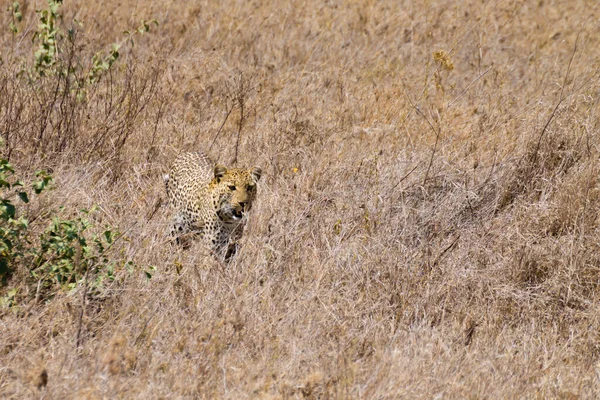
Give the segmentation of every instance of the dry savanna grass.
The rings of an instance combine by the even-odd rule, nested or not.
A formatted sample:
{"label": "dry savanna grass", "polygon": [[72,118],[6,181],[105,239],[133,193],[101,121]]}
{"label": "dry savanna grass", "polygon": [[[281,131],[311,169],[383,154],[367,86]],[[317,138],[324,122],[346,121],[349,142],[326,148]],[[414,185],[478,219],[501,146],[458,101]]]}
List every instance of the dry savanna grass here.
{"label": "dry savanna grass", "polygon": [[[18,12],[6,1],[0,15],[0,132],[3,152],[28,188],[36,170],[46,169],[54,179],[52,186],[19,206],[17,214],[30,221],[22,245],[32,250],[67,234],[47,234],[51,221],[89,220],[89,227],[74,230],[91,244],[93,235],[114,232],[111,246],[89,252],[79,243],[64,270],[42,270],[60,257],[13,256],[0,286],[0,398],[311,398],[597,398],[600,394],[600,200],[598,127],[600,14],[595,1],[286,1],[65,1],[58,11],[56,36],[41,28],[37,10],[49,9],[45,1],[20,1]],[[264,173],[239,253],[228,265],[213,259],[198,246],[184,250],[171,243],[162,177],[177,153],[201,149],[225,165],[262,166]],[[37,52],[50,37],[58,47],[46,60]],[[3,188],[2,197],[18,203],[13,189]],[[110,50],[113,43],[120,44],[118,57]]]}

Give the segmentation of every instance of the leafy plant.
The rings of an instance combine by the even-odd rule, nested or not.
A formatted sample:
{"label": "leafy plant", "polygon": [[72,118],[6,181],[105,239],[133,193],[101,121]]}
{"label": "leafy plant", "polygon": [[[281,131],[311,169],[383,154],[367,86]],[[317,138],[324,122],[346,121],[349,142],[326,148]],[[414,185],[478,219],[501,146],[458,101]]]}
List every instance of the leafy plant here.
{"label": "leafy plant", "polygon": [[133,47],[135,43],[133,38],[135,34],[144,35],[145,33],[150,31],[150,23],[154,23],[158,27],[158,23],[155,19],[148,21],[142,20],[140,25],[137,29],[131,30],[127,30],[123,32],[127,37],[122,41],[118,43],[114,42],[111,46],[111,50],[105,55],[98,53],[95,54],[92,59],[92,66],[89,71],[86,84],[93,84],[97,82],[104,73],[110,69],[120,56],[119,50],[122,46],[124,42],[128,42]]}
{"label": "leafy plant", "polygon": [[[35,60],[34,69],[41,76],[56,73],[67,75],[79,69],[83,69],[85,65],[62,65],[58,57],[59,51],[59,43],[65,36],[58,24],[60,17],[59,9],[63,0],[47,0],[48,8],[37,11],[40,22],[33,38],[34,41],[39,41],[39,45],[34,55]],[[126,38],[119,42],[112,43],[110,50],[105,54],[98,52],[92,57],[89,69],[82,79],[76,79],[79,89],[95,84],[105,72],[109,70],[120,56],[119,50],[126,41],[133,47],[135,43],[133,38],[135,34],[143,35],[150,30],[150,24],[154,23],[158,27],[158,22],[154,19],[149,21],[142,20],[139,28],[124,31]],[[18,3],[13,4],[13,19],[22,19]],[[76,29],[69,29],[66,37],[72,43],[75,39]],[[75,24],[82,25],[79,21],[74,20]]]}
{"label": "leafy plant", "polygon": [[[31,243],[28,236],[29,222],[27,217],[18,206],[29,203],[29,195],[25,189],[22,181],[16,177],[14,167],[3,157],[0,161],[0,187],[2,194],[0,201],[0,278],[3,283],[12,275],[16,268],[16,264],[23,261],[32,252]],[[39,179],[30,184],[33,190],[37,195],[45,190],[52,181],[52,177],[44,171],[37,171],[35,176]],[[16,205],[13,199],[17,200]]]}
{"label": "leafy plant", "polygon": [[103,56],[99,53],[95,54],[92,59],[92,66],[88,73],[86,84],[92,84],[96,83],[105,72],[109,70],[119,57],[119,49],[121,45],[115,43],[107,55]]}
{"label": "leafy plant", "polygon": [[100,234],[89,233],[89,229],[93,226],[87,217],[94,209],[90,211],[83,209],[75,219],[63,219],[57,216],[53,217],[51,223],[40,236],[40,246],[36,251],[31,274],[38,282],[38,288],[47,288],[55,286],[64,289],[73,289],[81,281],[87,277],[91,286],[99,286],[106,280],[114,280],[114,264],[106,257],[106,251],[113,245],[115,238],[120,234],[115,227],[108,227]]}
{"label": "leafy plant", "polygon": [[[98,231],[90,219],[96,208],[79,210],[73,218],[62,217],[70,211],[61,207],[53,213],[45,229],[40,234],[33,234],[30,229],[30,221],[27,214],[20,206],[28,204],[30,193],[39,194],[48,189],[52,182],[52,176],[44,171],[36,171],[36,179],[30,184],[29,194],[22,180],[15,177],[15,168],[5,159],[0,157],[0,188],[2,192],[0,199],[0,282],[4,285],[13,274],[19,270],[35,284],[36,299],[48,297],[58,290],[72,290],[84,282],[87,288],[97,292],[107,283],[115,279],[115,266],[120,265],[132,272],[138,267],[131,261],[125,262],[109,258],[109,251],[121,234],[118,228],[110,226]],[[10,288],[2,303],[9,306],[17,302],[17,292]],[[143,271],[149,280],[152,276],[155,267],[149,267]]]}
{"label": "leafy plant", "polygon": [[19,32],[19,24],[22,20],[22,14],[20,10],[20,5],[18,2],[14,2],[8,7],[7,12],[8,10],[11,14],[11,21],[9,27],[12,33],[15,34]]}
{"label": "leafy plant", "polygon": [[[23,215],[19,215],[17,207],[13,202],[12,198],[15,194],[21,204],[25,204],[29,203],[29,195],[24,189],[24,183],[14,176],[15,172],[13,166],[5,159],[0,159],[0,188],[3,192],[3,196],[0,200],[0,278],[3,282],[13,271],[13,265],[25,256],[28,242],[26,234],[29,226],[29,220]],[[38,194],[42,192],[50,183],[52,179],[50,175],[43,171],[37,171],[36,176],[41,179],[32,183],[33,190]]]}
{"label": "leafy plant", "polygon": [[35,53],[35,61],[34,68],[42,76],[50,71],[54,72],[53,68],[57,61],[58,48],[57,45],[60,33],[60,29],[57,25],[57,20],[60,16],[58,10],[63,0],[47,0],[48,9],[38,10],[39,20],[38,30],[34,34],[33,40],[39,40],[39,46]]}
{"label": "leafy plant", "polygon": [[[19,25],[25,14],[22,5],[16,2],[2,8],[8,12],[6,28],[11,22],[12,48],[3,49],[0,55],[0,65],[9,59],[16,70],[11,79],[8,70],[0,78],[5,79],[0,86],[3,109],[0,130],[5,141],[7,150],[4,154],[10,155],[17,150],[26,156],[39,158],[41,154],[47,159],[54,158],[68,150],[77,150],[83,159],[93,154],[118,153],[127,143],[134,121],[139,117],[148,99],[156,94],[152,86],[140,83],[142,90],[136,90],[138,81],[129,79],[138,73],[128,67],[115,72],[114,79],[127,79],[134,84],[115,87],[112,80],[104,83],[104,78],[115,66],[122,57],[125,47],[129,52],[135,45],[134,39],[147,34],[158,22],[154,20],[142,20],[139,27],[126,31],[104,49],[92,49],[95,44],[87,42],[82,32],[83,23],[74,18],[69,20],[62,16],[63,0],[46,0],[44,6],[36,11],[37,25],[33,27],[31,34]],[[107,92],[118,95],[119,101],[104,109],[104,117],[120,116],[115,124],[105,124],[98,130],[82,132],[77,130],[96,117],[97,104]],[[26,37],[31,38],[30,55],[23,58],[20,45]],[[143,81],[155,83],[159,72],[143,75]]]}

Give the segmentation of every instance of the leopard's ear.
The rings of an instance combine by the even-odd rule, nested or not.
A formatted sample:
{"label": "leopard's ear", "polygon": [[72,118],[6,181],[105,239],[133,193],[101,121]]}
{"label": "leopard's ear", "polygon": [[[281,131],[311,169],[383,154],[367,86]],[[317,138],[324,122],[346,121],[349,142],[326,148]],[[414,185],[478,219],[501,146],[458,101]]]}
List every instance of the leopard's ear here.
{"label": "leopard's ear", "polygon": [[255,182],[257,182],[259,181],[262,174],[262,169],[259,167],[254,166],[250,171],[251,174]]}
{"label": "leopard's ear", "polygon": [[219,181],[220,183],[221,178],[223,178],[227,171],[227,169],[225,166],[221,165],[216,165],[214,169],[214,175],[218,183]]}

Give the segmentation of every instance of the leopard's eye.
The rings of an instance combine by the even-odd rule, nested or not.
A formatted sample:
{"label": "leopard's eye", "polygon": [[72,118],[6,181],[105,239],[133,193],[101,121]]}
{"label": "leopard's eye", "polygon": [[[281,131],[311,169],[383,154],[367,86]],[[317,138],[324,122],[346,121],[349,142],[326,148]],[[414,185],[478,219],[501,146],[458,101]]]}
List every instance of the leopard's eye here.
{"label": "leopard's eye", "polygon": [[236,190],[236,186],[234,185],[229,185],[228,188],[232,191]]}
{"label": "leopard's eye", "polygon": [[253,191],[255,189],[256,185],[248,185],[247,188],[248,191]]}

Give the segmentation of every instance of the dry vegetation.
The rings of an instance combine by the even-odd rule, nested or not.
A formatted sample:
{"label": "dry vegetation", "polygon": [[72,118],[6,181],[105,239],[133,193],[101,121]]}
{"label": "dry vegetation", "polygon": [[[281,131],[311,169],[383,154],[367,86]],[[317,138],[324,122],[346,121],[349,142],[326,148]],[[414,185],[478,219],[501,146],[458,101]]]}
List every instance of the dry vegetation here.
{"label": "dry vegetation", "polygon": [[[67,221],[91,206],[89,234],[119,227],[118,239],[102,254],[114,268],[113,275],[92,288],[91,279],[101,275],[105,264],[98,260],[68,286],[34,276],[26,257],[13,261],[13,272],[0,287],[0,397],[13,398],[592,398],[600,396],[600,200],[598,127],[600,15],[595,1],[289,1],[73,1],[61,6],[58,64],[75,67],[70,74],[47,74],[32,80],[37,42],[30,41],[40,21],[34,10],[48,7],[43,1],[22,1],[16,34],[10,28],[14,14],[3,9],[0,18],[0,133],[5,143],[1,151],[27,183],[42,168],[52,171],[55,184],[19,211],[29,218],[30,246],[34,246],[54,215]],[[240,254],[228,266],[171,245],[167,234],[169,218],[161,176],[179,151],[204,150],[225,164],[262,165],[264,176]],[[74,83],[90,76],[93,54],[107,55],[112,43],[122,43],[118,60],[84,88]],[[155,18],[148,33],[132,35],[133,45],[123,32]]]}

